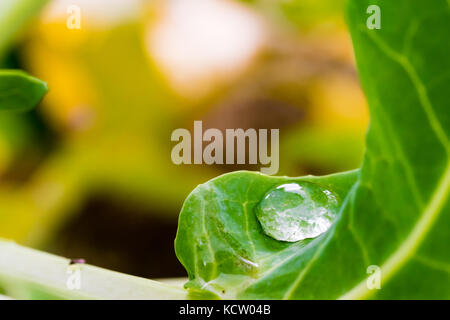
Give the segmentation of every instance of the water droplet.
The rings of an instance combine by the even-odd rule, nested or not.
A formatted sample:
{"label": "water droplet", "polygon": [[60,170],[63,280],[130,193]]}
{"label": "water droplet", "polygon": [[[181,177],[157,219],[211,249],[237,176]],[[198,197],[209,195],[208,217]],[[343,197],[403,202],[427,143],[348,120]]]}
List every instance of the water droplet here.
{"label": "water droplet", "polygon": [[328,230],[333,223],[337,215],[339,208],[338,196],[333,192],[316,183],[304,182],[290,183],[281,185],[269,191],[259,205],[256,212],[257,217],[265,233],[275,239],[281,241],[294,242],[310,238],[314,238]]}

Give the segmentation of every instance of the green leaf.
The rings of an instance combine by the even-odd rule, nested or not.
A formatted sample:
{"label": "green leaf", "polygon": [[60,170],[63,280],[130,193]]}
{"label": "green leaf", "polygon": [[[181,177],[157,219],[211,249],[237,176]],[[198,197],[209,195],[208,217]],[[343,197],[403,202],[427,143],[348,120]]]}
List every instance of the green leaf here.
{"label": "green leaf", "polygon": [[47,84],[40,80],[30,76],[21,71],[11,70],[0,70],[0,111],[6,110],[15,111],[28,111],[38,104],[48,90]]}
{"label": "green leaf", "polygon": [[[255,217],[255,205],[274,184],[282,183],[290,178],[272,178],[242,173],[220,177],[200,186],[190,195],[182,209],[176,247],[178,257],[188,271],[191,280],[187,286],[213,292],[218,296],[229,298],[292,299],[361,299],[365,298],[394,299],[450,299],[450,229],[450,202],[448,198],[450,183],[450,91],[447,86],[450,81],[450,42],[444,41],[450,33],[450,2],[445,0],[426,2],[419,0],[374,1],[381,8],[381,29],[367,29],[366,22],[369,16],[366,11],[374,0],[350,0],[348,6],[348,20],[354,44],[360,78],[369,103],[371,122],[366,142],[366,152],[360,173],[355,183],[345,174],[335,181],[330,180],[329,188],[341,195],[345,194],[337,222],[327,232],[313,240],[289,243],[266,239]],[[379,271],[381,289],[372,288],[370,282],[376,274],[369,274],[374,268]],[[314,178],[324,185],[332,177]]]}
{"label": "green leaf", "polygon": [[[359,172],[354,171],[323,177],[310,176],[301,178],[273,177],[254,172],[242,172],[226,174],[197,187],[186,200],[180,216],[179,227],[175,244],[176,254],[187,270],[191,281],[187,286],[196,289],[207,289],[220,297],[227,298],[246,297],[242,290],[252,286],[259,285],[258,281],[277,273],[279,268],[283,263],[305,255],[308,248],[315,247],[327,238],[321,237],[314,240],[304,240],[296,243],[280,242],[268,236],[264,233],[256,216],[256,207],[263,198],[267,191],[282,184],[305,181],[315,183],[333,191],[341,199],[345,199],[346,195],[357,179]],[[295,271],[296,265],[287,265]]]}

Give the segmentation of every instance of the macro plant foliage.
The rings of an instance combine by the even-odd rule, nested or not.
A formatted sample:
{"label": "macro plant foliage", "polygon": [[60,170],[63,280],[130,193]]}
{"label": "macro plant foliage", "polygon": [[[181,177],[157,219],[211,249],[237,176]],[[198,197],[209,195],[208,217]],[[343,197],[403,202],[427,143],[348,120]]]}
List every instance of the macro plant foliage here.
{"label": "macro plant foliage", "polygon": [[[450,114],[448,110],[450,98],[450,43],[443,41],[450,33],[450,2],[446,0],[427,2],[416,0],[348,0],[347,17],[353,41],[360,79],[369,104],[371,121],[367,135],[365,157],[360,169],[321,177],[272,177],[252,172],[237,172],[221,176],[197,187],[186,200],[181,211],[175,247],[177,256],[188,272],[189,280],[184,289],[162,283],[121,274],[86,265],[79,266],[83,276],[81,288],[77,292],[67,289],[66,283],[68,260],[18,246],[12,242],[0,241],[0,293],[7,293],[17,298],[148,299],[224,298],[235,299],[450,299],[450,254],[448,248],[450,241],[450,203],[448,199],[450,180]],[[307,183],[320,186],[321,190],[329,190],[338,200],[339,205],[336,219],[330,228],[317,237],[293,242],[279,241],[267,235],[258,219],[261,201],[278,185]],[[0,110],[28,110],[38,103],[47,90],[46,84],[19,71],[0,71]],[[366,25],[368,8],[374,1],[381,9],[381,29],[369,29]],[[367,285],[368,273],[374,265],[381,272],[380,289],[374,289]]]}
{"label": "macro plant foliage", "polygon": [[[367,135],[365,159],[359,171],[334,175],[328,177],[276,178],[248,172],[241,172],[224,175],[198,187],[187,199],[181,213],[175,253],[188,271],[190,280],[187,286],[193,291],[206,289],[219,297],[246,299],[359,299],[370,298],[383,299],[450,298],[450,256],[448,248],[450,241],[450,203],[448,199],[450,179],[450,115],[448,111],[450,96],[448,89],[450,64],[450,45],[442,40],[450,33],[450,2],[442,0],[429,3],[417,0],[377,1],[382,13],[382,28],[372,30],[366,27],[366,10],[374,1],[352,0],[348,3],[347,17],[353,41],[360,78],[370,106],[371,124]],[[262,229],[256,217],[256,209],[266,192],[272,187],[292,181],[306,180],[326,186],[342,197],[338,221],[326,232],[315,239],[291,243],[278,241],[267,236]],[[376,265],[381,272],[381,290],[371,290],[366,282],[368,266]]]}
{"label": "macro plant foliage", "polygon": [[46,83],[40,80],[30,76],[21,71],[15,70],[0,70],[0,110],[17,111],[27,111],[36,106],[48,90]]}

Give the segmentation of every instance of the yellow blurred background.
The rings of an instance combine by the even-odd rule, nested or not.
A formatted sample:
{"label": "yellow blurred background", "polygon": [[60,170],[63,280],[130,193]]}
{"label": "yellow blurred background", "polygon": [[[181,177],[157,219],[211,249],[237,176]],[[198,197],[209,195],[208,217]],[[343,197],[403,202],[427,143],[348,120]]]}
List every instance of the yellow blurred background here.
{"label": "yellow blurred background", "polygon": [[49,83],[50,91],[35,112],[26,115],[0,113],[0,237],[13,239],[23,244],[73,258],[84,258],[91,264],[140,276],[154,278],[184,276],[184,271],[176,259],[173,248],[178,214],[184,199],[197,185],[211,178],[233,170],[259,170],[256,166],[236,165],[174,165],[171,161],[171,132],[177,128],[192,128],[194,120],[202,120],[206,128],[280,128],[280,175],[326,174],[358,167],[361,161],[368,118],[365,99],[361,92],[354,63],[351,42],[343,17],[343,0],[306,0],[297,2],[261,0],[247,1],[219,0],[51,0],[36,20],[28,25],[3,63],[2,67],[21,68]]}

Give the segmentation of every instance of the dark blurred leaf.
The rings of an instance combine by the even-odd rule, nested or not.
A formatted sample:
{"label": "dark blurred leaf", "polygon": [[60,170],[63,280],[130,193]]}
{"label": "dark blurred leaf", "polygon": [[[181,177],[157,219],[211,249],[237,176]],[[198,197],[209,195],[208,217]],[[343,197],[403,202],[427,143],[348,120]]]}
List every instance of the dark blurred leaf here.
{"label": "dark blurred leaf", "polygon": [[1,0],[0,7],[0,61],[13,43],[17,33],[49,0]]}

